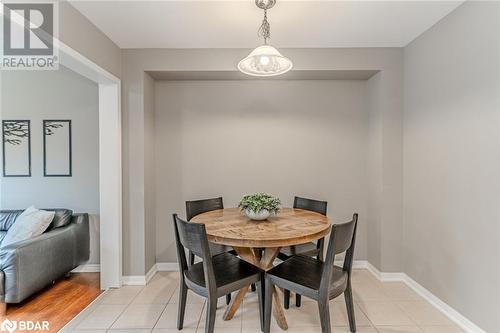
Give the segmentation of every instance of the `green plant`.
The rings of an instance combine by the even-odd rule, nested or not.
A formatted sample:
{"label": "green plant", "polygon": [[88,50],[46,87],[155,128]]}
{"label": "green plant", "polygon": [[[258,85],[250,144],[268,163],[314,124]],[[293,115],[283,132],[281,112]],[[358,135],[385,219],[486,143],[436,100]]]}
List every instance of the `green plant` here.
{"label": "green plant", "polygon": [[242,211],[245,210],[250,210],[256,213],[258,213],[263,210],[267,210],[271,213],[275,214],[279,212],[281,203],[280,199],[277,198],[265,193],[256,193],[258,194],[246,195],[240,200],[239,207]]}

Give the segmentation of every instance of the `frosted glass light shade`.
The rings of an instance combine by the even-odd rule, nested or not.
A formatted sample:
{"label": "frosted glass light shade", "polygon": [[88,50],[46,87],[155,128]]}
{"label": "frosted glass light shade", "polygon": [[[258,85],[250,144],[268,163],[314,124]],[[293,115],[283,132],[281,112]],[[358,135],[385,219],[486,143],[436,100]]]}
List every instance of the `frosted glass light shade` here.
{"label": "frosted glass light shade", "polygon": [[238,63],[238,69],[243,73],[254,76],[273,76],[283,74],[292,69],[293,65],[289,58],[284,57],[276,48],[269,45],[263,45],[256,48],[245,58]]}

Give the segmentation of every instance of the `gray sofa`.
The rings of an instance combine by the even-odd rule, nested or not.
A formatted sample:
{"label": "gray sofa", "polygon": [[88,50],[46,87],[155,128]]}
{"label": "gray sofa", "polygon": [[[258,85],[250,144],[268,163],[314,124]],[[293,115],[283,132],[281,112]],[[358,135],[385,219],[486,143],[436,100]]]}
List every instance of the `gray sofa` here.
{"label": "gray sofa", "polygon": [[49,285],[54,281],[64,276],[72,270],[89,259],[89,221],[88,214],[73,214],[71,210],[61,209],[47,209],[55,211],[55,217],[46,232],[39,236],[28,240],[10,244],[4,247],[1,244],[8,230],[14,223],[17,217],[21,214],[22,210],[0,211],[0,311],[5,311],[5,303],[20,303],[34,293]]}

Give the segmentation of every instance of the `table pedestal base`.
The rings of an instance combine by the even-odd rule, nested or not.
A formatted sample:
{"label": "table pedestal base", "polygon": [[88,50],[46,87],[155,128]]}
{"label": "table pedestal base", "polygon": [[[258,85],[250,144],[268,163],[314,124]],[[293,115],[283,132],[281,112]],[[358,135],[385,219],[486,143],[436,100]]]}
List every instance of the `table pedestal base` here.
{"label": "table pedestal base", "polygon": [[[242,259],[263,270],[267,271],[273,267],[273,263],[280,250],[280,247],[270,248],[265,248],[233,247],[238,254]],[[284,330],[288,329],[287,323],[281,303],[279,299],[276,287],[273,286],[273,295],[272,299],[273,303],[273,315],[276,320],[279,327]],[[229,305],[224,315],[224,320],[229,320],[233,317],[237,310],[241,305],[241,303],[250,286],[240,289]],[[262,294],[262,300],[264,299],[264,295]]]}

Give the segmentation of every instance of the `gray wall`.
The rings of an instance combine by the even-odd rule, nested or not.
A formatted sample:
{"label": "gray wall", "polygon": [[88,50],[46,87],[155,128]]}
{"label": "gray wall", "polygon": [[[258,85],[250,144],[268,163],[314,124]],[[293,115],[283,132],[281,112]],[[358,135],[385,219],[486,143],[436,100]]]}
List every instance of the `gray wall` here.
{"label": "gray wall", "polygon": [[467,2],[405,48],[404,177],[404,222],[405,272],[430,291],[488,332],[500,332],[500,284],[500,175],[500,2]]}
{"label": "gray wall", "polygon": [[382,195],[381,176],[382,172],[382,137],[381,133],[383,126],[383,119],[380,105],[382,104],[381,97],[381,73],[378,73],[367,81],[367,100],[369,108],[368,148],[367,151],[367,164],[368,184],[367,188],[369,201],[367,205],[368,215],[367,234],[368,232],[367,243],[367,260],[372,264],[381,269],[382,265],[382,257],[381,246],[382,240],[381,235],[382,223],[382,219],[381,215],[382,209],[381,205]]}
{"label": "gray wall", "polygon": [[66,44],[92,61],[116,76],[120,78],[122,70],[121,67],[121,49],[91,22],[77,10],[66,0],[61,0],[59,3],[59,39]]}
{"label": "gray wall", "polygon": [[367,189],[369,195],[367,220],[369,227],[368,236],[368,260],[382,272],[400,272],[403,266],[403,258],[401,254],[403,230],[402,201],[402,114],[403,100],[402,51],[399,51],[400,58],[395,56],[390,59],[393,65],[378,73],[368,80],[368,100],[370,117],[369,126],[368,173],[369,185]]}
{"label": "gray wall", "polygon": [[[156,262],[156,188],[157,180],[155,172],[156,167],[155,163],[156,159],[155,148],[157,144],[156,137],[155,112],[155,82],[146,72],[144,75],[144,88],[145,132],[145,168],[144,166],[145,191],[144,195],[145,199],[145,213],[144,222],[145,220],[144,230],[146,242],[145,243],[145,272],[148,272]],[[161,214],[163,221],[166,215]]]}
{"label": "gray wall", "polygon": [[[226,207],[235,207],[243,195],[258,192],[269,192],[282,199],[284,206],[292,206],[294,194],[329,201],[329,215],[334,222],[345,222],[356,212],[366,217],[367,187],[366,163],[368,116],[365,81],[227,81],[157,82],[156,87],[155,122],[156,128],[157,252],[159,262],[175,262],[176,256],[170,213],[176,212],[185,217],[184,200],[223,196]],[[366,220],[361,218],[356,253],[357,258],[366,259]]]}
{"label": "gray wall", "polygon": [[[379,121],[368,125],[367,133],[372,133],[380,146],[369,145],[367,155],[378,167],[375,172],[366,172],[372,188],[367,199],[368,210],[362,219],[367,226],[373,223],[386,235],[375,241],[381,234],[365,233],[368,240],[363,243],[373,246],[366,256],[384,258],[375,264],[382,271],[401,271],[403,263],[401,250],[402,232],[402,181],[401,174],[402,166],[401,133],[402,97],[402,49],[390,48],[346,48],[342,49],[286,49],[282,51],[294,60],[294,68],[298,70],[377,70],[382,72],[368,87],[366,94],[372,101],[368,111],[371,118],[376,117]],[[145,275],[150,263],[155,260],[149,250],[144,249],[156,241],[147,230],[148,210],[151,205],[164,206],[169,204],[163,200],[179,200],[174,191],[170,192],[171,197],[156,198],[151,204],[152,195],[148,195],[148,169],[153,157],[148,154],[148,108],[146,100],[150,99],[149,84],[144,71],[195,71],[199,70],[228,71],[235,70],[237,62],[249,52],[245,49],[126,49],[122,54],[123,178],[123,245],[124,250],[123,267],[125,275]],[[172,235],[158,233],[156,247],[161,251],[169,246]],[[168,216],[171,212],[157,209],[163,215],[157,215],[158,223],[168,223]],[[181,186],[179,176],[172,173],[172,186]],[[175,211],[184,211],[184,206],[175,206]],[[234,204],[238,195],[233,194],[234,198],[227,204]],[[165,145],[167,141],[156,141],[156,145]],[[173,247],[169,258],[175,258]],[[165,257],[163,253],[159,253],[161,262]]]}
{"label": "gray wall", "polygon": [[[96,84],[61,66],[58,71],[3,71],[1,75],[1,119],[30,119],[31,123],[32,178],[1,178],[1,209],[24,209],[31,205],[41,208],[58,207],[71,209],[77,212],[86,212],[91,214],[91,258],[89,263],[99,263],[99,181],[98,88]],[[43,136],[42,119],[72,119],[72,129],[73,177],[43,177]]]}

